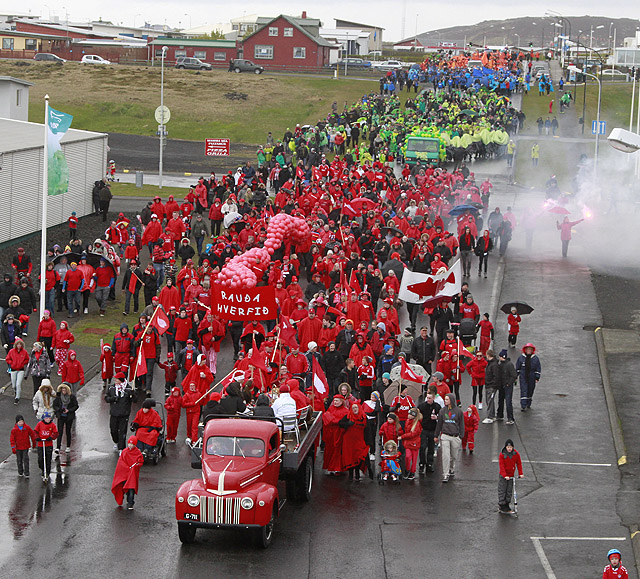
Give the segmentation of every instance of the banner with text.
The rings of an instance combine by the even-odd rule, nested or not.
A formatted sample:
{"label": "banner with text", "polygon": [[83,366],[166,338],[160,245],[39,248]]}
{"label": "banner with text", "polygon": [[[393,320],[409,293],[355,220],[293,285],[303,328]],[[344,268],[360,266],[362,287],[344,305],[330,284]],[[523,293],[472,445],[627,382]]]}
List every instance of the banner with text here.
{"label": "banner with text", "polygon": [[274,288],[270,286],[262,286],[253,288],[233,289],[218,285],[213,285],[211,309],[212,313],[226,320],[268,320],[277,318],[277,307]]}
{"label": "banner with text", "polygon": [[71,115],[58,111],[49,107],[48,112],[47,125],[48,157],[47,161],[48,165],[48,195],[59,195],[67,192],[69,185],[69,173],[66,159],[62,150],[60,142],[62,138],[66,133],[70,126],[73,118]]}

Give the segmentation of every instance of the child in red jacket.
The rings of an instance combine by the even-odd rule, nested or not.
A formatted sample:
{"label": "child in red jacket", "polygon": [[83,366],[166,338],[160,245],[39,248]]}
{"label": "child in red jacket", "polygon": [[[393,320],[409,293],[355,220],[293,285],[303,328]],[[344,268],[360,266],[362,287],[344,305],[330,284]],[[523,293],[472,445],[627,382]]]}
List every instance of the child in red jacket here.
{"label": "child in red jacket", "polygon": [[174,359],[174,355],[173,352],[167,352],[167,360],[164,362],[158,362],[158,366],[165,371],[165,396],[169,397],[176,384],[178,372],[178,366]]}
{"label": "child in red jacket", "polygon": [[485,382],[485,369],[487,365],[487,362],[482,352],[479,350],[475,352],[475,357],[467,364],[466,368],[471,377],[472,397],[472,404],[475,405],[478,397],[479,397],[479,403],[478,408],[482,410],[482,393]]}
{"label": "child in red jacket", "polygon": [[38,422],[34,430],[36,437],[39,467],[42,472],[42,477],[45,484],[49,482],[49,475],[51,471],[53,447],[53,441],[58,439],[58,430],[55,423],[52,422],[53,418],[53,411],[45,411],[40,422]]}
{"label": "child in red jacket", "polygon": [[507,439],[503,448],[499,456],[499,471],[500,475],[498,488],[499,506],[500,511],[506,513],[511,513],[510,504],[513,492],[513,481],[517,468],[520,479],[524,476],[520,454],[515,450],[513,440]]}
{"label": "child in red jacket", "polygon": [[139,252],[135,242],[135,238],[130,238],[124,252],[124,257],[128,266],[132,259],[137,261]]}
{"label": "child in red jacket", "polygon": [[13,452],[16,456],[18,471],[18,476],[22,477],[29,478],[29,449],[36,447],[36,439],[35,432],[26,424],[22,415],[17,415],[15,421],[15,425],[11,431],[10,436],[10,444]]}
{"label": "child in red jacket", "polygon": [[382,444],[384,445],[387,441],[391,440],[398,444],[399,439],[403,433],[403,429],[397,416],[391,411],[387,416],[387,421],[380,427],[379,433],[382,438]]}
{"label": "child in red jacket", "polygon": [[405,424],[404,434],[399,437],[402,441],[405,452],[405,478],[412,481],[415,477],[415,473],[418,462],[418,455],[421,444],[422,422],[422,415],[417,408],[411,408],[408,413],[408,418]]}
{"label": "child in red jacket", "polygon": [[182,398],[182,406],[186,409],[187,429],[187,444],[195,443],[198,439],[198,424],[201,408],[206,397],[202,397],[198,390],[195,382],[191,382],[188,386],[188,390],[184,394]]}
{"label": "child in red jacket", "polygon": [[517,307],[511,307],[511,312],[508,316],[507,320],[508,324],[508,343],[510,347],[515,347],[517,340],[521,318],[517,311]]}
{"label": "child in red jacket", "polygon": [[628,573],[625,567],[621,563],[621,552],[617,549],[611,549],[608,553],[607,558],[608,556],[609,564],[604,569],[602,579],[628,579]]}
{"label": "child in red jacket", "polygon": [[100,358],[101,364],[101,377],[103,381],[103,390],[111,386],[111,382],[114,375],[114,357],[109,344],[103,344]]}
{"label": "child in red jacket", "polygon": [[479,414],[476,406],[471,404],[464,413],[463,416],[465,428],[464,429],[464,435],[462,439],[462,449],[465,450],[468,446],[470,454],[473,454],[474,450],[475,434],[477,432],[479,425]]}
{"label": "child in red jacket", "polygon": [[183,399],[180,393],[180,389],[174,386],[171,390],[171,394],[165,402],[165,408],[167,412],[167,443],[175,443],[180,419],[181,411],[183,404]]}
{"label": "child in red jacket", "polygon": [[85,381],[84,376],[84,370],[81,364],[76,357],[76,353],[73,349],[69,351],[68,359],[62,364],[62,382],[66,382],[71,386],[72,394],[77,397],[79,386],[83,386]]}

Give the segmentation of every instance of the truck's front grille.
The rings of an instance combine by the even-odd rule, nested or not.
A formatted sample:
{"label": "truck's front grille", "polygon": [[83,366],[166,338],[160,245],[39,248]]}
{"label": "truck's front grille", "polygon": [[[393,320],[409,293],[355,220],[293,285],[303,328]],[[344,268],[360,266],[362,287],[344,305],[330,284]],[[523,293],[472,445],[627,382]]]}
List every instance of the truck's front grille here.
{"label": "truck's front grille", "polygon": [[201,521],[207,523],[230,524],[240,524],[240,498],[208,497],[201,497],[200,508]]}

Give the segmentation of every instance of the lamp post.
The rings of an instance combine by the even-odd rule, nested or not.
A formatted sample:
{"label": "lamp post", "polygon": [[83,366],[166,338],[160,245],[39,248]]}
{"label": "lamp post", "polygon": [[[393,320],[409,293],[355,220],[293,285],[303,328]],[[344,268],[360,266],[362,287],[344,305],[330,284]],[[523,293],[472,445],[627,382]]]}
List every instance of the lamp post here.
{"label": "lamp post", "polygon": [[163,173],[163,160],[164,138],[164,65],[165,57],[168,49],[167,45],[162,47],[161,62],[161,84],[160,105],[161,109],[160,118],[159,161],[159,189],[162,189]]}
{"label": "lamp post", "polygon": [[[601,103],[602,84],[599,77],[583,70],[581,70],[574,66],[570,66],[568,69],[575,73],[579,73],[594,78],[598,83],[598,93],[597,116],[596,121],[597,125],[595,145],[594,164],[594,176],[597,177],[599,147],[599,136]],[[584,115],[583,117],[583,127],[584,125]]]}
{"label": "lamp post", "polygon": [[189,18],[189,29],[193,28],[192,27],[192,19],[190,14],[185,13],[184,16],[188,16]]}
{"label": "lamp post", "polygon": [[517,37],[517,43],[516,48],[519,48],[520,42],[520,35],[516,33],[514,33],[514,36]]}

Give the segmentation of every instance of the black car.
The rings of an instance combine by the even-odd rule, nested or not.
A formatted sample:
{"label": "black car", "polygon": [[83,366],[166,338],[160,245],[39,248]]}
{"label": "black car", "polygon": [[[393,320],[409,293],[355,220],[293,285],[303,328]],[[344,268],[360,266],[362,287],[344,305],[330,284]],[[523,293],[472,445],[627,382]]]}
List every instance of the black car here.
{"label": "black car", "polygon": [[34,60],[39,61],[44,61],[53,62],[57,63],[62,64],[66,62],[66,60],[54,54],[50,53],[38,53],[34,55]]}
{"label": "black car", "polygon": [[260,74],[264,71],[264,67],[253,63],[252,61],[244,59],[232,59],[230,62],[229,71],[232,71],[236,73],[247,72],[253,72],[256,74]]}
{"label": "black car", "polygon": [[204,62],[197,58],[193,57],[179,57],[176,61],[175,67],[179,69],[206,70],[212,70],[212,65],[208,63]]}

